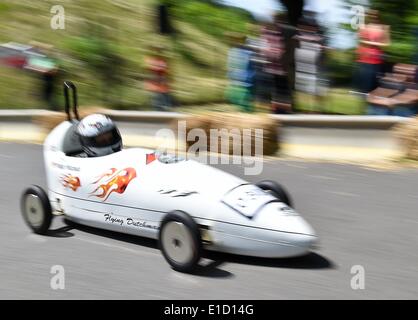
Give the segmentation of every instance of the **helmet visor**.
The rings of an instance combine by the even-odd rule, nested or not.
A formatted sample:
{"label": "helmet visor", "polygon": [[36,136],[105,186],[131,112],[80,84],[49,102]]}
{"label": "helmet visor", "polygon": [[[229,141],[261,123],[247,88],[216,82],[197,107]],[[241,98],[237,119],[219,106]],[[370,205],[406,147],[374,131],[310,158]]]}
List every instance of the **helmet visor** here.
{"label": "helmet visor", "polygon": [[120,142],[121,138],[119,132],[117,128],[115,128],[111,130],[100,134],[100,135],[93,137],[81,137],[85,146],[96,147],[100,148],[101,147],[105,147],[113,145],[119,142]]}

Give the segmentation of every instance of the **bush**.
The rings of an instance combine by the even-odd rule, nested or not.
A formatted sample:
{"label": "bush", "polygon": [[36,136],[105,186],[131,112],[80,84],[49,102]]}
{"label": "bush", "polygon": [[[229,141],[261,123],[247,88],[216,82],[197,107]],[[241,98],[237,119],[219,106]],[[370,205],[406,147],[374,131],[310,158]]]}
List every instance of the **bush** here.
{"label": "bush", "polygon": [[412,39],[405,39],[403,40],[394,40],[392,41],[390,46],[388,47],[386,51],[387,55],[387,59],[389,62],[398,63],[411,63],[412,58],[414,54],[416,45]]}
{"label": "bush", "polygon": [[348,50],[332,50],[327,52],[326,59],[326,65],[327,75],[330,81],[332,86],[351,86],[353,82],[353,74],[355,66],[355,53],[353,49]]}

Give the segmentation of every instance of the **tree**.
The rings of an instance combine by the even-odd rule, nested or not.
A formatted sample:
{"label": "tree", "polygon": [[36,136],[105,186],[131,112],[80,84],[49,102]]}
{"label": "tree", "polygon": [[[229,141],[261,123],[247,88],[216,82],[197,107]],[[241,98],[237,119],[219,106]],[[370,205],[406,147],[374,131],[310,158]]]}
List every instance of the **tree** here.
{"label": "tree", "polygon": [[411,63],[418,54],[417,42],[418,22],[418,0],[371,0],[371,8],[379,11],[379,15],[382,23],[389,25],[391,29],[391,45],[387,48],[386,52],[388,55],[387,60],[396,63],[398,62]]}

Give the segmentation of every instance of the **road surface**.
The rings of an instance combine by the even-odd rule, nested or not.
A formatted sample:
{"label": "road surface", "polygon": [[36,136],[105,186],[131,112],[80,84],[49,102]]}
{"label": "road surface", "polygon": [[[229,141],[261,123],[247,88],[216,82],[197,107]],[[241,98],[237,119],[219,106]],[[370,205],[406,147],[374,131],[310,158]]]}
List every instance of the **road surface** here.
{"label": "road surface", "polygon": [[[268,160],[261,175],[243,177],[253,182],[267,178],[277,180],[287,187],[298,210],[314,228],[320,237],[320,249],[306,257],[294,259],[263,259],[208,253],[196,275],[187,275],[172,271],[160,253],[154,241],[78,226],[69,228],[60,217],[55,219],[51,236],[41,236],[32,234],[22,220],[19,207],[20,194],[25,187],[31,184],[45,185],[41,145],[0,143],[0,299],[324,299],[418,299],[418,170],[377,171],[357,166],[294,161]],[[63,266],[65,273],[65,290],[51,290],[52,266]],[[365,289],[355,290],[351,287],[353,266],[361,265],[365,272]],[[227,165],[224,170],[243,176],[243,169],[237,166]]]}

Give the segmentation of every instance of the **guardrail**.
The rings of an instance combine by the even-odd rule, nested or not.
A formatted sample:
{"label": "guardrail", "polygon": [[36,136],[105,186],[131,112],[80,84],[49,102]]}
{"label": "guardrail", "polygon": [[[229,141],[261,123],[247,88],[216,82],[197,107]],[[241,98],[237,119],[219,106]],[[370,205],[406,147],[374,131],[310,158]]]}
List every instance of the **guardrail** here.
{"label": "guardrail", "polygon": [[[290,115],[269,115],[272,117],[279,120],[283,126],[327,127],[344,128],[350,127],[355,128],[384,129],[388,129],[397,124],[410,121],[411,119],[403,117],[392,116],[344,115],[323,115],[301,114],[292,114]],[[192,115],[174,112],[144,111],[123,111],[119,110],[103,109],[103,113],[109,116],[116,121],[133,122],[169,122],[172,120],[185,120]],[[60,114],[59,112],[37,109],[13,110],[0,110],[0,121],[30,121],[36,117],[41,116],[55,115]]]}
{"label": "guardrail", "polygon": [[339,128],[357,128],[380,129],[388,129],[397,124],[412,121],[408,118],[395,116],[380,116],[358,115],[353,116],[345,115],[321,115],[299,114],[297,115],[272,115],[272,117],[279,119],[283,125],[290,126],[322,127]]}
{"label": "guardrail", "polygon": [[[401,153],[399,143],[393,135],[390,129],[395,125],[412,121],[412,119],[392,116],[351,116],[299,114],[295,115],[269,115],[280,121],[280,141],[284,150],[290,155],[298,157],[307,157],[323,159],[344,158],[349,158],[357,152],[367,157],[374,154],[375,158],[381,158]],[[123,111],[106,109],[102,112],[117,121],[123,135],[136,144],[140,141],[148,140],[148,144],[152,144],[151,139],[159,129],[169,126],[172,120],[186,120],[193,115],[173,112],[139,111]],[[28,141],[34,140],[39,141],[45,131],[33,120],[42,116],[54,116],[64,114],[46,110],[0,110],[0,138],[4,140],[14,139],[18,132],[24,132],[21,136]]]}

